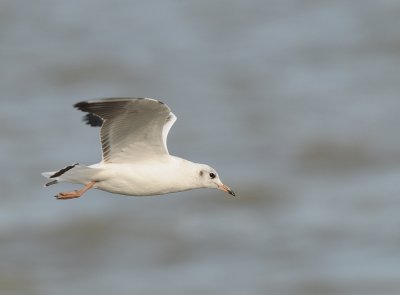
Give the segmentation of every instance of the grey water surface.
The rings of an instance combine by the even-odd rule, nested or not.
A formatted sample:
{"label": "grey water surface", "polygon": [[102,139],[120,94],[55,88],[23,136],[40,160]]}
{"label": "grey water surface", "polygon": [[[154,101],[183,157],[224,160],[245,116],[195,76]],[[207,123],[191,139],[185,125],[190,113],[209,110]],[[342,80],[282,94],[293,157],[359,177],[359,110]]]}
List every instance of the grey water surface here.
{"label": "grey water surface", "polygon": [[[0,1],[0,164],[0,294],[69,294],[253,294],[302,295],[341,294],[371,295],[400,294],[400,1],[309,1],[305,0],[263,1],[105,1],[20,1]],[[163,99],[179,118],[169,136],[169,149],[172,154],[214,166],[225,183],[234,189],[238,197],[234,198],[215,190],[200,190],[147,198],[124,197],[93,190],[80,199],[59,202],[52,197],[58,192],[77,188],[67,184],[43,188],[42,171],[55,170],[76,162],[91,164],[101,160],[97,130],[81,123],[82,114],[71,107],[76,101],[111,96],[153,97]]]}

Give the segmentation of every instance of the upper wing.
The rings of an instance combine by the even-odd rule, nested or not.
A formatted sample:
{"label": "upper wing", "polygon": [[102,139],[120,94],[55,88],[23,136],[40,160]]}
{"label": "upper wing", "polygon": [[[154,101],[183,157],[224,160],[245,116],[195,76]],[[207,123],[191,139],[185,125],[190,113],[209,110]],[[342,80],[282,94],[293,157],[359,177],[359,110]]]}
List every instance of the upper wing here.
{"label": "upper wing", "polygon": [[73,105],[80,110],[89,113],[85,117],[85,121],[92,126],[101,126],[101,130],[100,134],[103,154],[103,161],[108,162],[123,162],[139,160],[141,158],[157,155],[168,154],[168,151],[166,142],[168,133],[173,124],[176,120],[176,116],[173,114],[168,106],[160,101],[148,98],[109,98],[97,100],[85,101]]}

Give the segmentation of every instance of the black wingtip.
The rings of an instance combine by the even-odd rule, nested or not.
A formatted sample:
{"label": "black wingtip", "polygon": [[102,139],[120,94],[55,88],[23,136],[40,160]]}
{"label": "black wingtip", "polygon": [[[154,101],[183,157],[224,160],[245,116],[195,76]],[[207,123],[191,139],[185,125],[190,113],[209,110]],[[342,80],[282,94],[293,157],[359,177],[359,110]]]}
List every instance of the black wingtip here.
{"label": "black wingtip", "polygon": [[58,183],[58,181],[56,180],[52,180],[54,181],[47,182],[45,185],[45,187],[47,187]]}
{"label": "black wingtip", "polygon": [[79,163],[75,163],[75,164],[67,166],[64,168],[63,168],[56,172],[48,178],[55,178],[60,176],[71,169],[78,165],[79,165]]}
{"label": "black wingtip", "polygon": [[96,115],[92,113],[89,113],[83,117],[83,122],[84,122],[89,125],[93,127],[101,127],[103,123],[103,119]]}
{"label": "black wingtip", "polygon": [[89,102],[85,101],[80,101],[82,102],[75,103],[73,106],[78,109],[82,111],[86,111],[87,107],[89,104]]}

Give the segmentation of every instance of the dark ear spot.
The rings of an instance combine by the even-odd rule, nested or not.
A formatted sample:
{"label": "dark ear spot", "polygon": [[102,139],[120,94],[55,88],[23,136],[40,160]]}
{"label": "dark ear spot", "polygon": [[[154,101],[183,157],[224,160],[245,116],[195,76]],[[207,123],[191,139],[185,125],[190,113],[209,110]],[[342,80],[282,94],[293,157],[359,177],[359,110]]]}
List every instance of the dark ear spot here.
{"label": "dark ear spot", "polygon": [[204,172],[201,170],[199,173],[200,176],[203,176]]}

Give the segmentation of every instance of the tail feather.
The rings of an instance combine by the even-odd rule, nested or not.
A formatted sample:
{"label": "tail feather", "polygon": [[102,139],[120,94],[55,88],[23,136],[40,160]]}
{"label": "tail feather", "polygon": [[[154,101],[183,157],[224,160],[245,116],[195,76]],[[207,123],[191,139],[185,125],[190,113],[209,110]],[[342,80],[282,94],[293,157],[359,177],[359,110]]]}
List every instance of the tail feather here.
{"label": "tail feather", "polygon": [[44,172],[40,174],[46,178],[51,178],[49,177],[55,173],[56,172]]}
{"label": "tail feather", "polygon": [[79,163],[75,163],[75,164],[67,166],[57,171],[53,172],[45,172],[41,174],[50,180],[52,180],[45,184],[46,187],[55,184],[59,182],[84,183],[92,182],[92,176],[97,172],[96,169],[91,168],[83,165],[79,165]]}

